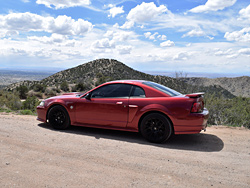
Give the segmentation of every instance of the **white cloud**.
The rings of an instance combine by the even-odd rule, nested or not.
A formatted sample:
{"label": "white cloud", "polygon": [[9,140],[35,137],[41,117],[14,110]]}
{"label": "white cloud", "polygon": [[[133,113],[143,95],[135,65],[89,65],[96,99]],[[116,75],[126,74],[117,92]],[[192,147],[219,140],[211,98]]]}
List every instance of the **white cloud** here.
{"label": "white cloud", "polygon": [[55,19],[50,19],[48,28],[48,31],[55,33],[69,35],[81,35],[87,32],[92,29],[92,24],[89,22],[82,19],[78,19],[77,21],[65,15],[61,16],[59,16]]}
{"label": "white cloud", "polygon": [[201,36],[205,36],[205,35],[204,31],[200,30],[192,30],[182,36],[183,37],[188,37],[186,36],[192,37],[196,37],[194,36],[200,37]]}
{"label": "white cloud", "polygon": [[128,38],[133,36],[134,35],[133,32],[127,31],[129,32],[125,31],[118,31],[114,33],[113,36],[113,40],[117,42],[120,41],[118,42],[123,42],[127,40]]}
{"label": "white cloud", "polygon": [[130,54],[131,50],[132,50],[132,46],[128,45],[119,45],[115,48],[118,50],[119,54]]}
{"label": "white cloud", "polygon": [[44,28],[43,22],[44,23],[46,18],[43,17],[39,15],[27,12],[25,13],[11,13],[7,15],[0,15],[0,28],[9,30],[28,31],[42,31]]}
{"label": "white cloud", "polygon": [[104,35],[104,37],[109,37],[107,38],[113,37],[114,33],[114,31],[108,30]]}
{"label": "white cloud", "polygon": [[250,42],[250,27],[246,28],[243,28],[243,29],[239,31],[235,31],[230,33],[231,32],[226,32],[224,36],[224,38],[225,38],[229,41],[235,41],[246,42]]}
{"label": "white cloud", "polygon": [[165,35],[158,35],[157,38],[159,38],[161,40],[166,40],[167,38],[167,36]]}
{"label": "white cloud", "polygon": [[239,54],[242,54],[250,56],[250,48],[243,48],[245,49],[240,49],[239,52]]}
{"label": "white cloud", "polygon": [[173,41],[168,40],[159,44],[161,45],[159,46],[164,47],[171,47],[175,45]]}
{"label": "white cloud", "polygon": [[66,8],[73,7],[81,6],[84,7],[91,4],[90,0],[37,0],[36,3],[38,4],[42,4],[49,8],[60,9]]}
{"label": "white cloud", "polygon": [[181,52],[177,54],[173,57],[173,60],[187,60],[189,58],[189,54],[186,52]]}
{"label": "white cloud", "polygon": [[109,14],[108,17],[110,17],[114,18],[116,15],[124,13],[123,6],[121,7],[113,7],[109,10]]}
{"label": "white cloud", "polygon": [[127,21],[119,28],[125,29],[129,29],[133,27],[134,25],[134,21]]}
{"label": "white cloud", "polygon": [[66,35],[82,35],[91,30],[93,26],[91,23],[82,19],[75,20],[70,17],[63,15],[65,16],[58,16],[57,18],[49,17],[45,17],[35,14],[27,12],[25,13],[11,13],[7,15],[0,15],[0,29],[4,29],[10,31],[22,31],[26,32],[33,31],[45,31],[45,32],[61,34]]}
{"label": "white cloud", "polygon": [[247,7],[240,10],[239,13],[241,17],[246,18],[250,18],[250,5],[247,6]]}
{"label": "white cloud", "polygon": [[145,38],[149,38],[151,36],[151,32],[148,32],[144,33]]}
{"label": "white cloud", "polygon": [[165,35],[159,35],[158,31],[157,33],[156,31],[153,35],[151,32],[148,32],[144,33],[145,38],[149,38],[148,39],[156,41],[157,39],[160,40],[166,40],[167,38],[167,36]]}
{"label": "white cloud", "polygon": [[150,33],[152,32],[147,32],[145,33],[144,34],[145,38],[147,38],[151,40],[155,40],[155,36],[158,35],[158,32],[156,32],[153,34]]}
{"label": "white cloud", "polygon": [[114,48],[115,46],[115,45],[114,41],[110,40],[107,38],[103,38],[103,39],[95,41],[92,45],[93,48],[98,48],[102,49],[109,48]]}
{"label": "white cloud", "polygon": [[201,5],[194,8],[190,10],[190,12],[197,13],[213,11],[223,10],[224,8],[229,7],[233,5],[234,5],[237,0],[209,0],[204,4],[206,5]]}
{"label": "white cloud", "polygon": [[32,36],[28,37],[28,40],[31,41],[38,41],[39,43],[55,45],[60,46],[67,46],[74,47],[77,42],[75,39],[70,40],[67,36],[54,33],[49,37],[45,36],[40,37],[36,36]]}
{"label": "white cloud", "polygon": [[128,29],[134,26],[134,23],[142,23],[151,21],[155,19],[155,18],[163,13],[168,11],[167,7],[163,5],[160,5],[158,8],[153,2],[147,3],[143,2],[142,4],[136,6],[135,8],[131,9],[127,16],[127,20],[129,20],[120,28],[124,28]]}
{"label": "white cloud", "polygon": [[218,49],[215,53],[216,56],[226,56],[228,58],[232,58],[237,56],[238,54],[235,53],[232,48],[228,48],[230,49],[224,50]]}
{"label": "white cloud", "polygon": [[205,36],[211,40],[215,39],[214,38],[214,37],[209,36]]}

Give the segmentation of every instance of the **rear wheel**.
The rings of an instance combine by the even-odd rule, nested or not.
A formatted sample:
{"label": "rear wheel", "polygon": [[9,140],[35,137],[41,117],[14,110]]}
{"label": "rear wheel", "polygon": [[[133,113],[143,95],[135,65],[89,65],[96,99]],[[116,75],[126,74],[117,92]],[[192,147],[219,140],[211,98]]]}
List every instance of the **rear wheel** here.
{"label": "rear wheel", "polygon": [[152,142],[157,143],[161,143],[165,141],[171,136],[172,132],[172,127],[170,122],[164,115],[157,113],[152,113],[147,115],[146,115],[141,122],[140,126],[140,130],[143,137],[149,141]]}
{"label": "rear wheel", "polygon": [[70,125],[70,121],[67,111],[63,108],[65,107],[59,106],[56,106],[52,107],[49,111],[48,116],[49,124],[55,129],[65,129],[69,127]]}

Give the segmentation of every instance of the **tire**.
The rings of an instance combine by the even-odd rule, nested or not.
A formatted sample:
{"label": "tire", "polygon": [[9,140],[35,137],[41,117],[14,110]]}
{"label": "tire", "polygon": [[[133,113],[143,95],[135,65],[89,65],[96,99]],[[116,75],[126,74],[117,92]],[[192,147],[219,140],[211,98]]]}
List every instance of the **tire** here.
{"label": "tire", "polygon": [[67,112],[64,107],[58,105],[53,107],[49,110],[48,116],[49,124],[55,129],[61,129],[59,130],[67,129],[70,125],[70,121],[69,116]]}
{"label": "tire", "polygon": [[168,137],[169,139],[172,133],[172,127],[170,121],[164,115],[157,113],[153,113],[146,115],[142,120],[140,126],[140,131],[143,137],[150,142],[157,143],[161,143],[167,141]]}

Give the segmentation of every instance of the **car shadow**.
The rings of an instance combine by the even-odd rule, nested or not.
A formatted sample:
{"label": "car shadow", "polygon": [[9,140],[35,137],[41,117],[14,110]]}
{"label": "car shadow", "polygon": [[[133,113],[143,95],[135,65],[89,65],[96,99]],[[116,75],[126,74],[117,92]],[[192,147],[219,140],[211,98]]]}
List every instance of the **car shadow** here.
{"label": "car shadow", "polygon": [[139,133],[113,130],[84,127],[72,126],[66,130],[56,130],[52,128],[49,124],[43,123],[38,124],[39,127],[48,129],[52,131],[63,132],[71,134],[75,134],[94,137],[97,139],[102,139],[100,138],[115,140],[123,141],[132,143],[136,143],[145,145],[149,145],[157,147],[172,149],[183,150],[199,151],[204,152],[216,152],[221,151],[224,147],[224,142],[218,137],[214,135],[206,133],[194,134],[178,135],[174,135],[165,143],[159,144],[151,143],[145,140]]}

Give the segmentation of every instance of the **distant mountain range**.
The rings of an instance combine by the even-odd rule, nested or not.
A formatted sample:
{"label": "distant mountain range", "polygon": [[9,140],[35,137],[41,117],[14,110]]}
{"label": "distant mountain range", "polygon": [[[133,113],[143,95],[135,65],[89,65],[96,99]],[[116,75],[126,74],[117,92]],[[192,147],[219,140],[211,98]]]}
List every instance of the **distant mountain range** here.
{"label": "distant mountain range", "polygon": [[250,86],[248,86],[247,81],[250,77],[229,78],[217,79],[216,81],[212,81],[216,79],[196,78],[174,78],[166,76],[154,75],[147,74],[133,69],[120,62],[116,60],[110,59],[99,59],[59,72],[41,80],[42,81],[34,81],[28,80],[9,85],[4,89],[12,90],[21,85],[25,85],[30,88],[36,84],[40,84],[45,85],[48,87],[58,87],[62,82],[66,82],[72,87],[79,83],[83,83],[87,85],[89,89],[104,82],[112,80],[129,79],[150,80],[165,85],[178,91],[182,93],[204,92],[217,95],[221,94],[225,97],[230,98],[240,95],[250,97],[250,94],[247,95],[247,90],[249,94],[249,91]]}

